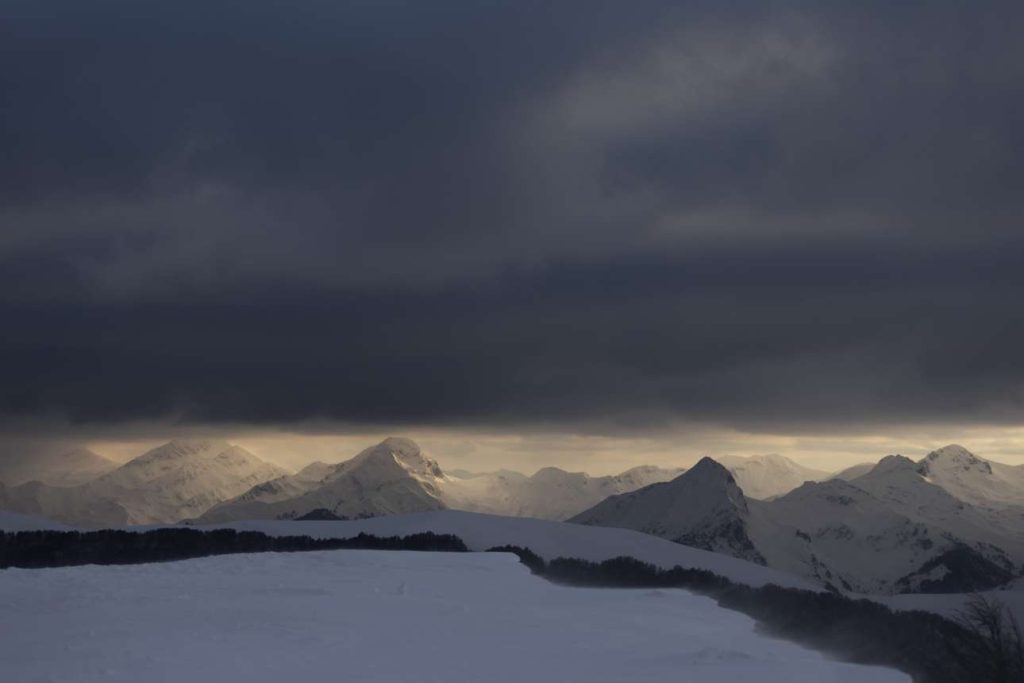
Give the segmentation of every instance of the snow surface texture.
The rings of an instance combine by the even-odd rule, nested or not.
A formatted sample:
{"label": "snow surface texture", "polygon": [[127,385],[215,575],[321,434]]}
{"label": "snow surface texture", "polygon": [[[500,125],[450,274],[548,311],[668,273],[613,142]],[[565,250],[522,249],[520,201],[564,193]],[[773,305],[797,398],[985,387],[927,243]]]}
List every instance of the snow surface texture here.
{"label": "snow surface texture", "polygon": [[0,573],[0,600],[5,618],[0,625],[0,660],[7,680],[92,682],[183,681],[309,682],[330,681],[454,683],[460,682],[583,681],[598,683],[687,681],[711,683],[756,680],[760,683],[891,683],[909,681],[908,677],[892,670],[835,662],[803,647],[756,633],[752,619],[718,607],[709,599],[678,590],[601,590],[556,586],[531,575],[513,555],[353,551],[222,556],[162,564],[7,571]]}

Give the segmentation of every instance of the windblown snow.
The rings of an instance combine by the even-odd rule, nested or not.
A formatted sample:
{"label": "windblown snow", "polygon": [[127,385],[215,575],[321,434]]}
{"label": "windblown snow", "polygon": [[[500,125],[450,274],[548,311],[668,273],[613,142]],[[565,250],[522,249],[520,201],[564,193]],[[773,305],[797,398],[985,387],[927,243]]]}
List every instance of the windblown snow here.
{"label": "windblown snow", "polygon": [[601,590],[557,586],[531,575],[512,554],[494,554],[335,551],[329,552],[221,556],[170,563],[107,567],[89,566],[40,570],[6,570],[0,574],[0,654],[5,680],[125,683],[164,681],[278,683],[282,681],[455,682],[505,683],[586,681],[592,683],[688,681],[710,683],[756,680],[760,683],[904,683],[910,678],[892,670],[830,661],[817,652],[757,633],[751,618],[717,607],[711,600],[679,590]]}

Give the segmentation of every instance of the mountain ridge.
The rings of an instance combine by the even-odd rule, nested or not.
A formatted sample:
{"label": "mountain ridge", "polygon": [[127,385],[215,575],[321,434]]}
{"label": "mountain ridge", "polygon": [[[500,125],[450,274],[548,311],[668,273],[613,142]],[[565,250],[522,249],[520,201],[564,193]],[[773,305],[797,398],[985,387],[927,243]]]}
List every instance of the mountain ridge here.
{"label": "mountain ridge", "polygon": [[787,494],[771,500],[748,499],[723,466],[707,458],[672,482],[649,486],[622,496],[614,496],[569,520],[583,524],[629,528],[671,540],[759,562],[820,581],[839,589],[867,592],[903,590],[969,590],[992,587],[1013,579],[1024,553],[1010,531],[998,527],[997,519],[958,500],[920,475],[918,463],[902,456],[885,456],[868,474],[849,482],[839,479],[806,483]]}

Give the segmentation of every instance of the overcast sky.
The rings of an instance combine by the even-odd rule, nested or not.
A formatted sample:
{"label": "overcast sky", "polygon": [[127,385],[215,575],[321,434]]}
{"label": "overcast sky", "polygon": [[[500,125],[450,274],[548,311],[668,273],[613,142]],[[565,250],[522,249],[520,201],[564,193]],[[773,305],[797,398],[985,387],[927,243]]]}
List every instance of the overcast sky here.
{"label": "overcast sky", "polygon": [[542,2],[185,0],[172,3],[6,0],[0,6],[0,425],[6,444],[41,438],[117,445],[194,432],[240,434],[264,445],[294,433],[354,439],[393,432],[422,434],[461,466],[551,462],[605,469],[640,458],[694,460],[702,451],[795,452],[838,462],[955,441],[1010,461],[1024,454],[1024,314],[1024,191],[1024,41],[1018,40],[1024,9],[1020,2]]}

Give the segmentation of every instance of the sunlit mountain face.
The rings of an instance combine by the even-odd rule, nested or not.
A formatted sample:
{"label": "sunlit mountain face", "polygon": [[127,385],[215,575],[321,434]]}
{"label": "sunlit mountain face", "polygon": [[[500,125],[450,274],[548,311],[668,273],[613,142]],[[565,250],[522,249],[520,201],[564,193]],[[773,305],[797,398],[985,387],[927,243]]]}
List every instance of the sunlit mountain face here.
{"label": "sunlit mountain face", "polygon": [[[10,0],[0,10],[0,592],[25,615],[27,638],[0,650],[12,680],[173,679],[176,668],[142,643],[131,658],[83,636],[93,603],[35,603],[63,591],[59,577],[27,603],[17,572],[57,572],[105,597],[120,580],[110,564],[146,565],[124,575],[125,595],[183,596],[173,560],[219,593],[217,554],[304,553],[295,564],[271,562],[241,585],[280,597],[282,614],[312,613],[286,577],[316,575],[320,553],[368,553],[350,566],[359,586],[305,581],[317,595],[370,595],[357,614],[412,619],[444,652],[494,652],[494,639],[459,645],[445,626],[473,621],[425,616],[433,598],[451,614],[503,609],[512,621],[578,619],[599,629],[616,599],[626,614],[686,630],[674,600],[682,590],[703,594],[723,636],[684,652],[604,636],[585,642],[591,652],[621,641],[613,654],[637,682],[712,670],[709,680],[731,680],[780,657],[779,680],[810,680],[1021,681],[1024,669],[1010,615],[1024,619],[1024,318],[1015,311],[1024,287],[1021,3],[723,3],[683,0],[608,3],[445,0],[142,3]],[[239,631],[182,680],[279,680],[324,654],[321,641]],[[524,601],[515,607],[472,590],[439,592],[409,577],[417,572],[492,575]],[[346,631],[359,665],[346,673],[369,680],[418,679]],[[587,589],[650,588],[650,610],[615,592],[598,600],[574,593],[558,610],[544,610],[547,584]],[[379,564],[379,551],[480,553],[496,548],[521,560],[403,561]],[[739,636],[729,610],[821,657],[800,664],[797,652]],[[578,661],[522,635],[506,642],[517,662]],[[174,604],[165,609],[169,650],[194,652],[199,642]],[[489,667],[495,678],[563,680],[536,667]],[[67,646],[51,665],[37,656],[51,631]],[[437,673],[442,680],[488,680],[470,665]],[[142,623],[130,603],[117,603],[113,623]],[[231,660],[224,653],[259,651],[269,659]]]}

